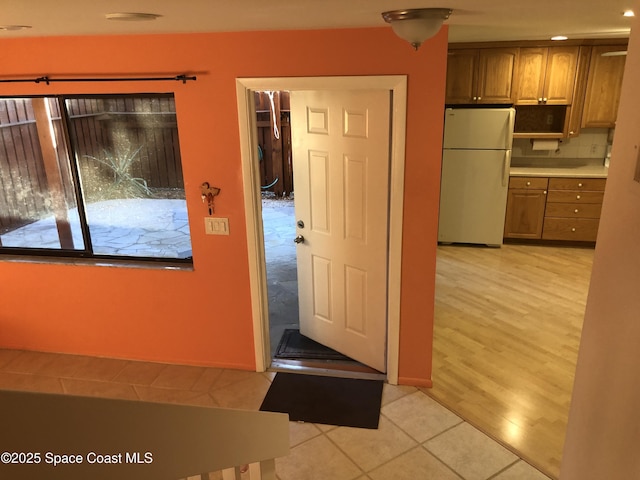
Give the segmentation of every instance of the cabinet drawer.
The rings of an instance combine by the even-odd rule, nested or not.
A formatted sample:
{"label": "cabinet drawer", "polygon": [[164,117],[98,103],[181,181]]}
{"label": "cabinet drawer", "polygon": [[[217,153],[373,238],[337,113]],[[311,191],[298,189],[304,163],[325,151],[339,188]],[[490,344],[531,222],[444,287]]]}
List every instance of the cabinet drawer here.
{"label": "cabinet drawer", "polygon": [[573,203],[596,204],[602,204],[604,192],[584,191],[556,190],[550,190],[548,192],[547,203]]}
{"label": "cabinet drawer", "polygon": [[546,207],[545,216],[550,217],[586,218],[591,218],[595,219],[600,218],[601,204],[581,204],[583,205],[572,203],[548,203]]}
{"label": "cabinet drawer", "polygon": [[567,190],[604,191],[606,183],[606,179],[602,178],[566,178],[558,177],[549,179],[549,190]]}
{"label": "cabinet drawer", "polygon": [[540,189],[544,190],[547,189],[548,182],[548,178],[544,177],[510,177],[509,184],[509,188],[522,189]]}
{"label": "cabinet drawer", "polygon": [[551,218],[545,217],[542,238],[548,240],[590,241],[596,241],[599,219],[579,218],[572,219],[560,218]]}

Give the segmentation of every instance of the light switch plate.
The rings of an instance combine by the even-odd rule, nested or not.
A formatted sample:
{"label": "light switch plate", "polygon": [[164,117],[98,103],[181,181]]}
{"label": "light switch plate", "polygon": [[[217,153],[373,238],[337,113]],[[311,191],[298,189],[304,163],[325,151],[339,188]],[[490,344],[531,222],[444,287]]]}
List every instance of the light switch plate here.
{"label": "light switch plate", "polygon": [[229,223],[228,218],[218,217],[205,217],[205,233],[209,235],[229,235]]}

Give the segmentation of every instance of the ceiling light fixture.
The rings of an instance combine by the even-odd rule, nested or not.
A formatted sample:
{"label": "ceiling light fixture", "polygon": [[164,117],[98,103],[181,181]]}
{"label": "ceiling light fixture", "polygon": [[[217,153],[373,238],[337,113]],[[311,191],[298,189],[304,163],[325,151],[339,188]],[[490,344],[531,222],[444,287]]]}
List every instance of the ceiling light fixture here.
{"label": "ceiling light fixture", "polygon": [[32,28],[32,26],[26,25],[0,25],[0,31],[15,31],[24,30]]}
{"label": "ceiling light fixture", "polygon": [[626,17],[634,17],[635,15],[633,11],[631,10],[627,10],[623,12],[623,16]]}
{"label": "ceiling light fixture", "polygon": [[382,16],[386,22],[390,24],[395,34],[408,42],[417,50],[425,40],[435,35],[440,29],[444,21],[449,18],[453,10],[446,8],[423,8],[421,9],[415,9],[399,10],[383,12]]}
{"label": "ceiling light fixture", "polygon": [[563,35],[552,36],[551,39],[553,41],[563,41],[568,39],[568,37]]}
{"label": "ceiling light fixture", "polygon": [[120,21],[149,21],[154,20],[162,16],[160,15],[151,13],[129,12],[118,12],[114,13],[109,13],[105,15],[105,18],[109,20]]}

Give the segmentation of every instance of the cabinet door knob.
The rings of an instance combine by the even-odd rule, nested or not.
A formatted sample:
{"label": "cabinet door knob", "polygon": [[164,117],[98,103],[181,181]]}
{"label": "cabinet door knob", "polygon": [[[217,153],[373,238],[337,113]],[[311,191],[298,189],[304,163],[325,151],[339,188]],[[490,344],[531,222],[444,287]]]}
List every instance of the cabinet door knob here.
{"label": "cabinet door knob", "polygon": [[543,98],[539,97],[541,98],[538,98],[538,102],[541,103],[543,102]]}
{"label": "cabinet door knob", "polygon": [[573,232],[577,231],[576,230],[576,228],[574,227],[570,230]]}
{"label": "cabinet door knob", "polygon": [[531,184],[530,180],[529,182],[528,180],[526,183],[526,186],[530,186]]}
{"label": "cabinet door knob", "polygon": [[542,99],[544,103],[546,103],[548,99],[546,98],[544,98]]}
{"label": "cabinet door knob", "polygon": [[544,189],[543,194],[546,195],[547,193],[546,189],[545,191]]}
{"label": "cabinet door knob", "polygon": [[578,199],[578,200],[582,197],[580,195],[576,195],[576,199]]}
{"label": "cabinet door knob", "polygon": [[482,97],[478,96],[480,97],[477,97],[477,100],[480,101]]}
{"label": "cabinet door knob", "polygon": [[581,187],[579,188],[583,187],[583,184],[582,183],[578,183],[578,187]]}
{"label": "cabinet door knob", "polygon": [[574,213],[578,213],[579,211],[580,210],[576,209],[575,208]]}

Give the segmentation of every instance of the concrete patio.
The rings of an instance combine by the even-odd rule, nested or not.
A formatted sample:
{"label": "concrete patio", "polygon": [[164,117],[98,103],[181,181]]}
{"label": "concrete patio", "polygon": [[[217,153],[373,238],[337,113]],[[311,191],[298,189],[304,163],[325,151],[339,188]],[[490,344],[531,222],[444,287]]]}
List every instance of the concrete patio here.
{"label": "concrete patio", "polygon": [[296,251],[296,245],[293,241],[296,231],[293,199],[278,199],[264,198],[262,204],[262,213],[264,234],[269,304],[270,337],[272,354],[274,353],[285,329],[298,328],[298,293]]}
{"label": "concrete patio", "polygon": [[[87,219],[94,253],[100,255],[134,256],[183,259],[192,256],[189,225],[187,216],[186,201],[182,199],[161,199],[138,198],[134,199],[114,199],[87,204]],[[3,247],[61,249],[54,217],[50,216],[4,234],[0,237]],[[83,249],[82,233],[77,209],[69,209],[69,217],[75,249]]]}

